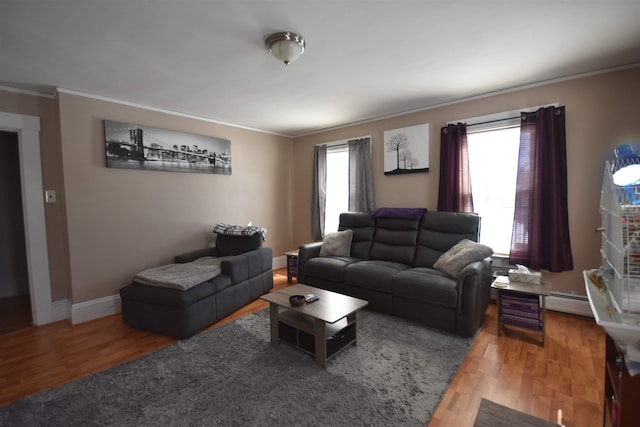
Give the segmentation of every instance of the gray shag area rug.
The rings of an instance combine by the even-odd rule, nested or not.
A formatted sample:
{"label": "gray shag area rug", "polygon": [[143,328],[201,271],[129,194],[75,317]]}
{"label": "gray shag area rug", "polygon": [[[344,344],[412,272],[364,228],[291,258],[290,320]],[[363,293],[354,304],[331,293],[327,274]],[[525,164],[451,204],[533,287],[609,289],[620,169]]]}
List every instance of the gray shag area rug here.
{"label": "gray shag area rug", "polygon": [[317,367],[311,356],[285,343],[270,345],[268,310],[263,310],[135,360],[66,384],[58,388],[32,395],[0,409],[0,425],[7,426],[345,426],[426,426],[475,339],[464,338],[434,330],[403,319],[366,310],[358,312],[357,344],[348,347],[329,361],[326,370]]}

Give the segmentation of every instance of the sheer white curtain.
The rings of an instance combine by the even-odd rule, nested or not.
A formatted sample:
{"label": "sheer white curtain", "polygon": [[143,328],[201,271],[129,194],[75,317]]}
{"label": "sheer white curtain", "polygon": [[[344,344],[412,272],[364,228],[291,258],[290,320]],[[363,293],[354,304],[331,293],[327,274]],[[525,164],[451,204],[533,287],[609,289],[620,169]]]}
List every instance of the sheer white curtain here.
{"label": "sheer white curtain", "polygon": [[[373,211],[375,206],[371,162],[371,137],[351,140],[347,142],[349,150],[349,210],[355,212],[366,212]],[[321,241],[324,235],[327,180],[327,144],[314,147],[312,202],[312,239]]]}

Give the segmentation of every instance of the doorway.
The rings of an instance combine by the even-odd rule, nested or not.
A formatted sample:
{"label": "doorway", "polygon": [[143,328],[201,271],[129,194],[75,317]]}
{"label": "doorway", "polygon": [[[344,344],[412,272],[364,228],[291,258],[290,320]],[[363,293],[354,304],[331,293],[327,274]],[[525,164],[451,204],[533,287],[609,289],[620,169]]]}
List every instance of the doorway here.
{"label": "doorway", "polygon": [[0,131],[0,263],[0,334],[32,325],[29,282],[26,249],[23,206],[22,202],[18,134],[14,132]]}
{"label": "doorway", "polygon": [[41,325],[65,318],[56,315],[52,302],[48,260],[41,164],[39,135],[40,129],[40,118],[33,116],[0,112],[0,131],[6,131],[17,135],[18,145],[24,235],[28,272],[29,290],[32,321],[33,325]]}

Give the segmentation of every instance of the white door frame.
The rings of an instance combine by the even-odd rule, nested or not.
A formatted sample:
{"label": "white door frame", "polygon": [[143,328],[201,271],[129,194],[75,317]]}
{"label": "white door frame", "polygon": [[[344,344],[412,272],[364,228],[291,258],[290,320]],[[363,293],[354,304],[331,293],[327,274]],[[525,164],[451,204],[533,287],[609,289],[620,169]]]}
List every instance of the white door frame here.
{"label": "white door frame", "polygon": [[22,200],[30,294],[32,310],[32,320],[34,325],[41,325],[55,321],[52,302],[44,209],[44,194],[43,190],[39,139],[40,123],[40,117],[0,112],[0,130],[16,132],[18,136]]}

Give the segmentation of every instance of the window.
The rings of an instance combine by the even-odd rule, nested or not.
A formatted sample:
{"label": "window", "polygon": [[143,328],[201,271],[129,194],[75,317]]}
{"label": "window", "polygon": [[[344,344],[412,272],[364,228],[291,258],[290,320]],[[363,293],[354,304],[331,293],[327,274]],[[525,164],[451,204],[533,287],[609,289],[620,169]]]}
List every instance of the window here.
{"label": "window", "polygon": [[[565,106],[534,107],[526,111],[501,113],[448,123],[441,131],[441,165],[438,204],[440,210],[476,211],[482,216],[481,241],[491,246],[497,255],[508,255],[508,263],[524,264],[535,270],[546,269],[553,272],[567,271],[573,269],[568,220]],[[510,131],[514,121],[519,121],[519,126]],[[469,192],[473,192],[473,203],[469,203]],[[512,172],[514,166],[518,172]]]}
{"label": "window", "polygon": [[313,240],[321,240],[326,233],[335,232],[338,228],[340,214],[347,211],[364,212],[373,211],[375,204],[371,168],[371,137],[367,136],[349,140],[317,145],[314,148],[311,220]]}
{"label": "window", "polygon": [[469,164],[473,197],[474,209],[482,218],[480,242],[494,249],[495,255],[508,255],[510,251],[515,199],[520,133],[520,128],[518,124],[504,127],[474,130],[468,129],[467,137],[469,153]]}
{"label": "window", "polygon": [[325,223],[324,234],[332,232],[338,231],[339,219],[339,214],[349,211],[349,153],[348,146],[344,144],[343,145],[331,146],[327,148],[327,170],[325,218]]}

